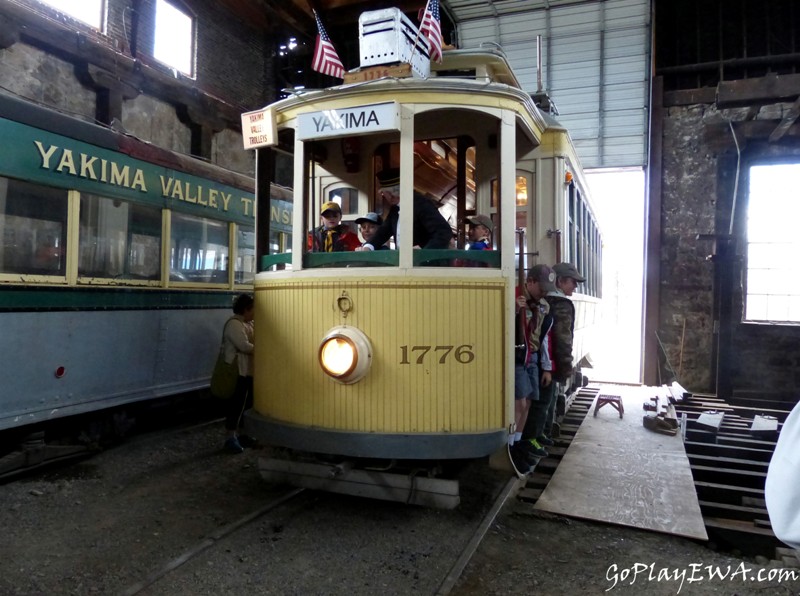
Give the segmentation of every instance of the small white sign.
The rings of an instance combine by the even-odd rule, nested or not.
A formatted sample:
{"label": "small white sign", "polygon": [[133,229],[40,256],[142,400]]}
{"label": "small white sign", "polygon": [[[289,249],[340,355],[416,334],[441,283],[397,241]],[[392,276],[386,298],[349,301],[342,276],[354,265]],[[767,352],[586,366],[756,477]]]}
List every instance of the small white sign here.
{"label": "small white sign", "polygon": [[277,130],[271,107],[262,109],[245,113],[241,116],[243,140],[245,150],[277,144]]}
{"label": "small white sign", "polygon": [[299,114],[297,122],[297,135],[299,140],[307,140],[332,137],[336,137],[400,129],[400,113],[398,104],[394,102],[376,104],[343,109],[329,110]]}

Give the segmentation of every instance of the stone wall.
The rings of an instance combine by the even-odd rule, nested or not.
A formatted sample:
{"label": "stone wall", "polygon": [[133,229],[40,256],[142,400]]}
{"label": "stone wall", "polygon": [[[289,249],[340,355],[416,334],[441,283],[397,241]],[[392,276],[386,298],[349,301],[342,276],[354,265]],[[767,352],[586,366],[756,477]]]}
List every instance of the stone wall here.
{"label": "stone wall", "polygon": [[[721,370],[728,370],[732,395],[771,397],[794,402],[800,392],[800,326],[743,323],[743,285],[746,263],[743,257],[746,250],[745,226],[749,164],[770,159],[800,158],[800,137],[788,135],[776,144],[757,137],[748,137],[742,132],[745,124],[768,120],[772,123],[763,130],[772,131],[790,106],[773,105],[757,108],[719,111],[709,103],[667,108],[663,123],[662,193],[660,264],[661,268],[658,335],[664,349],[660,357],[662,380],[668,382],[676,372],[682,385],[694,392],[716,391],[717,328],[715,322],[715,304],[731,304],[730,341],[719,347]],[[737,137],[741,151],[734,231],[735,257],[731,265],[731,282],[726,288],[715,282],[715,263],[709,257],[714,251],[714,241],[697,235],[728,235],[737,176],[737,150],[729,129],[729,120],[742,127]]]}
{"label": "stone wall", "polygon": [[3,90],[48,106],[56,108],[71,115],[90,121],[94,121],[95,107],[95,94],[81,85],[76,78],[72,64],[29,45],[19,42],[5,49],[0,49],[0,86]]}
{"label": "stone wall", "polygon": [[671,380],[671,366],[685,387],[694,391],[708,391],[711,386],[713,275],[712,265],[706,260],[711,248],[708,243],[698,243],[696,235],[713,233],[716,207],[716,180],[717,158],[703,143],[703,122],[706,106],[698,105],[668,109],[664,124],[662,177],[661,266],[660,294],[661,298],[658,332],[664,350],[660,356],[663,383]]}
{"label": "stone wall", "polygon": [[[92,64],[92,46],[98,49],[97,56],[119,55],[119,65],[132,65],[136,59],[161,78],[151,84],[133,69],[121,66],[117,73],[101,59],[98,64],[113,79],[118,76],[127,89],[138,89],[138,96],[124,97],[120,121],[124,131],[161,147],[188,154],[200,144],[192,141],[192,128],[186,117],[203,119],[195,123],[211,130],[210,155],[197,154],[227,168],[248,175],[254,175],[253,153],[244,151],[239,125],[231,116],[263,106],[274,98],[271,40],[234,16],[223,4],[213,0],[195,0],[183,3],[197,19],[197,71],[194,78],[173,75],[171,70],[152,58],[155,0],[142,0],[138,6],[139,25],[136,43],[131,39],[134,17],[130,0],[108,0],[107,27],[103,34],[34,0],[17,0],[4,8],[0,4],[0,17],[17,24],[18,40],[4,48],[0,47],[0,88],[50,107],[93,121],[97,112],[97,92],[76,76],[75,65],[87,61]],[[65,48],[59,46],[57,35],[65,33],[69,36],[74,31],[81,43]],[[214,113],[214,104],[217,100],[226,112]],[[52,46],[48,41],[47,33],[51,28],[54,33]],[[39,33],[34,35],[28,33],[31,23]],[[202,101],[192,104],[199,96]]]}

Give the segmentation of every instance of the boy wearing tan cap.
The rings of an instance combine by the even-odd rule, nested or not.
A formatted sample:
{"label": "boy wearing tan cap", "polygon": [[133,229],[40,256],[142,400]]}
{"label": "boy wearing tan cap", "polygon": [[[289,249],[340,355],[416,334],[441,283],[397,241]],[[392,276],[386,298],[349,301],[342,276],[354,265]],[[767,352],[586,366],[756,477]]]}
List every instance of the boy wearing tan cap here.
{"label": "boy wearing tan cap", "polygon": [[356,234],[351,232],[348,225],[341,223],[342,215],[341,207],[336,202],[330,201],[323,204],[321,210],[322,225],[309,232],[308,239],[308,249],[313,252],[334,252],[353,251],[361,244]]}

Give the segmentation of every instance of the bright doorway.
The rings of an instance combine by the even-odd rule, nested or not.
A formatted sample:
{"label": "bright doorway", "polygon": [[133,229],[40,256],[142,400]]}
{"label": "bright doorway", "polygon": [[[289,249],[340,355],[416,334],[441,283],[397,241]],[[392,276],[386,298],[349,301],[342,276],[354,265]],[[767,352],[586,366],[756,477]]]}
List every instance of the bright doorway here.
{"label": "bright doorway", "polygon": [[644,275],[644,234],[645,176],[642,168],[587,170],[587,178],[603,240],[603,255],[602,314],[601,327],[596,337],[596,346],[592,351],[593,368],[585,371],[591,381],[626,383],[641,383],[642,329],[642,314]]}

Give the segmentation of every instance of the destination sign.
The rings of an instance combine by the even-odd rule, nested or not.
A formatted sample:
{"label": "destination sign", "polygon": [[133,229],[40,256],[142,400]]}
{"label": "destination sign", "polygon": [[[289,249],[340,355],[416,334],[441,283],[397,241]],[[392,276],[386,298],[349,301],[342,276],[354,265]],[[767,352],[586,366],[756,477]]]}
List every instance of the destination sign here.
{"label": "destination sign", "polygon": [[299,140],[310,140],[323,138],[349,136],[382,131],[400,130],[400,111],[397,102],[384,103],[348,108],[305,113],[298,115],[296,133]]}
{"label": "destination sign", "polygon": [[272,109],[268,108],[245,113],[241,115],[243,141],[245,150],[254,149],[259,147],[276,145],[277,141],[277,135],[276,126]]}

